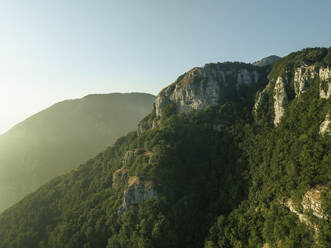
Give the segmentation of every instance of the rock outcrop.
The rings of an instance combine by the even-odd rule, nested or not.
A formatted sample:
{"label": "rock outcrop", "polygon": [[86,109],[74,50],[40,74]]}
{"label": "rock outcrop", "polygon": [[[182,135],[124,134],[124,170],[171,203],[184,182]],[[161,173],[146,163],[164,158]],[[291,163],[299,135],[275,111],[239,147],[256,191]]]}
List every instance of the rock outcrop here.
{"label": "rock outcrop", "polygon": [[276,81],[274,89],[274,116],[275,114],[274,121],[274,125],[277,126],[285,112],[285,108],[288,102],[288,99],[285,87],[285,83],[286,82],[287,84],[287,80],[284,83],[284,81],[283,77],[279,76]]}
{"label": "rock outcrop", "polygon": [[161,116],[162,111],[169,102],[172,102],[176,104],[177,113],[182,112],[187,112],[193,110],[199,110],[209,105],[213,105],[218,104],[223,93],[230,88],[234,90],[238,89],[242,85],[249,85],[258,81],[260,77],[258,70],[250,70],[246,68],[248,65],[236,68],[238,69],[230,69],[225,67],[221,64],[209,64],[202,68],[198,67],[194,68],[180,77],[172,84],[161,91],[155,101],[154,105],[156,116]]}
{"label": "rock outcrop", "polygon": [[124,192],[123,200],[122,204],[119,209],[118,213],[121,214],[129,209],[130,206],[137,205],[147,200],[157,196],[157,193],[152,182],[150,181],[142,181],[137,177],[130,177],[128,181],[128,187]]}
{"label": "rock outcrop", "polygon": [[260,106],[261,99],[265,96],[269,94],[269,97],[273,97],[274,113],[274,126],[277,126],[279,123],[286,110],[286,107],[290,100],[303,94],[311,85],[314,79],[318,78],[321,80],[320,87],[320,98],[324,99],[328,99],[331,94],[331,71],[329,67],[322,67],[318,65],[309,65],[305,64],[295,68],[291,71],[287,71],[285,74],[279,75],[275,78],[271,78],[268,84],[264,90],[257,94],[257,95],[254,107],[255,116]]}
{"label": "rock outcrop", "polygon": [[128,170],[126,168],[122,168],[117,170],[113,173],[113,175],[112,186],[117,189],[125,186],[128,180]]}
{"label": "rock outcrop", "polygon": [[320,98],[324,99],[328,99],[330,97],[331,93],[331,71],[330,67],[325,67],[327,68],[321,68],[319,71],[319,76],[322,81],[320,87]]}
{"label": "rock outcrop", "polygon": [[310,66],[306,65],[304,65],[295,69],[294,76],[294,88],[296,96],[298,96],[306,91],[306,90],[310,85],[311,81],[318,75],[318,67],[314,66],[315,65]]}
{"label": "rock outcrop", "polygon": [[324,212],[322,208],[321,197],[321,192],[324,190],[323,187],[317,187],[315,188],[310,190],[306,192],[302,199],[302,200],[301,204],[304,210],[311,210],[313,215],[319,218],[327,218],[327,216]]}
{"label": "rock outcrop", "polygon": [[331,117],[329,113],[328,113],[325,118],[325,120],[321,123],[320,128],[320,134],[324,135],[326,134],[331,135]]}
{"label": "rock outcrop", "polygon": [[[289,199],[282,203],[284,205],[293,213],[297,215],[300,221],[301,222],[305,224],[314,230],[314,238],[316,243],[318,243],[319,230],[317,224],[313,223],[305,213],[307,211],[311,211],[312,214],[316,217],[320,219],[327,219],[329,218],[323,210],[322,206],[321,195],[322,192],[327,190],[326,187],[318,186],[314,188],[307,191],[302,198],[302,200],[300,206],[303,210],[303,211],[298,210],[291,199]],[[326,193],[330,194],[330,192]]]}

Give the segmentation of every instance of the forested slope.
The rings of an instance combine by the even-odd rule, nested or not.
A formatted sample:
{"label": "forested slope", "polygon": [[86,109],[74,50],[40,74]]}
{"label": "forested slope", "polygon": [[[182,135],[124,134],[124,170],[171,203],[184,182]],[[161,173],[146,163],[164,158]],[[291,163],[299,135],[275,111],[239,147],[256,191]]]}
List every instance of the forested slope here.
{"label": "forested slope", "polygon": [[27,194],[35,190],[40,186],[55,177],[71,170],[88,159],[96,155],[107,147],[115,142],[117,138],[136,128],[137,123],[147,114],[151,111],[153,102],[155,97],[149,94],[139,93],[122,94],[115,93],[109,94],[89,95],[81,99],[67,100],[56,104],[32,116],[14,127],[6,133],[0,136],[0,212],[22,198]]}
{"label": "forested slope", "polygon": [[0,247],[86,247],[142,247],[207,247],[330,247],[330,186],[331,152],[330,127],[324,128],[330,117],[330,84],[331,49],[316,48],[299,51],[277,61],[272,66],[260,67],[239,63],[209,64],[200,68],[195,68],[179,77],[175,82],[160,92],[155,101],[153,112],[138,124],[138,132],[132,132],[117,140],[115,144],[77,169],[48,183],[0,216]]}

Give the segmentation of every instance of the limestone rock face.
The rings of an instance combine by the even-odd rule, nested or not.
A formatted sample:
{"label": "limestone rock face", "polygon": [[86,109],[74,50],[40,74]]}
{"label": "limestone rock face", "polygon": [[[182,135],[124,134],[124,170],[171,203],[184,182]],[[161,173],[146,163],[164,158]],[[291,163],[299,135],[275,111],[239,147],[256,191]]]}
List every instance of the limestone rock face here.
{"label": "limestone rock face", "polygon": [[308,210],[311,209],[313,214],[314,215],[319,218],[325,218],[327,217],[323,211],[321,201],[321,194],[322,188],[315,188],[306,192],[302,199],[302,203],[301,204],[304,210]]}
{"label": "limestone rock face", "polygon": [[274,121],[274,125],[277,126],[285,112],[285,106],[287,105],[288,101],[287,93],[286,93],[284,80],[283,77],[279,76],[277,79],[274,90],[274,112],[275,116]]}
{"label": "limestone rock face", "polygon": [[311,80],[315,78],[318,74],[318,68],[313,65],[312,66],[304,65],[305,66],[301,66],[295,69],[294,78],[294,88],[296,96],[297,96],[303,93],[310,85]]}
{"label": "limestone rock face", "polygon": [[330,67],[325,67],[327,68],[320,68],[319,73],[319,77],[322,79],[320,80],[326,81],[331,78],[331,71]]}
{"label": "limestone rock face", "polygon": [[[309,87],[312,80],[319,76],[322,82],[320,86],[320,97],[323,98],[328,98],[331,94],[331,82],[327,82],[331,77],[331,71],[329,67],[319,67],[314,65],[308,66],[309,65],[304,65],[297,68],[296,68],[294,76],[294,87],[296,96],[297,96],[303,93]],[[323,85],[325,85],[325,89],[323,89]]]}
{"label": "limestone rock face", "polygon": [[257,93],[253,109],[254,117],[255,117],[255,121],[258,122],[258,111],[261,106],[263,98],[268,97],[268,92],[272,91],[271,84],[269,83],[262,91]]}
{"label": "limestone rock face", "polygon": [[321,123],[320,128],[320,134],[324,135],[326,134],[331,135],[331,117],[329,113],[328,113],[325,118],[325,120]]}
{"label": "limestone rock face", "polygon": [[[321,193],[323,191],[325,191],[329,194],[331,192],[327,192],[325,187],[321,186],[317,186],[316,188],[311,189],[306,192],[302,198],[301,205],[302,209],[305,210],[311,210],[313,215],[317,217],[318,218],[328,219],[330,217],[322,210]],[[314,230],[314,237],[316,241],[318,238],[319,232],[318,225],[314,223],[311,222],[306,214],[302,212],[295,208],[293,201],[289,199],[282,203],[282,204],[286,206],[291,212],[297,215],[300,221],[310,227]]]}
{"label": "limestone rock face", "polygon": [[319,76],[322,81],[321,85],[320,86],[320,98],[328,99],[330,97],[331,93],[331,70],[328,66],[327,68],[320,68],[319,72]]}
{"label": "limestone rock face", "polygon": [[128,210],[130,206],[135,205],[137,205],[153,197],[157,196],[157,192],[155,190],[152,182],[148,181],[142,181],[137,177],[130,177],[128,181],[128,188],[124,191],[123,202],[119,209],[119,214],[121,214],[127,210]]}
{"label": "limestone rock face", "polygon": [[250,71],[244,68],[236,70],[227,70],[220,64],[211,64],[201,68],[200,67],[194,68],[180,77],[172,84],[161,91],[155,101],[154,106],[157,116],[160,116],[167,103],[172,102],[176,104],[177,113],[182,112],[187,112],[191,110],[199,110],[209,105],[213,105],[218,104],[222,93],[227,87],[232,86],[238,89],[240,85],[249,85],[258,81],[260,76],[257,71]]}
{"label": "limestone rock face", "polygon": [[331,69],[328,67],[322,67],[318,65],[309,65],[305,64],[296,68],[292,71],[287,71],[285,75],[280,75],[276,78],[270,79],[270,80],[266,88],[262,91],[258,93],[256,99],[254,107],[255,116],[258,111],[260,104],[262,98],[266,95],[272,95],[274,106],[274,126],[277,126],[285,112],[288,102],[294,97],[298,97],[304,93],[310,86],[315,78],[319,78],[321,80],[320,89],[320,98],[327,99],[331,96]]}

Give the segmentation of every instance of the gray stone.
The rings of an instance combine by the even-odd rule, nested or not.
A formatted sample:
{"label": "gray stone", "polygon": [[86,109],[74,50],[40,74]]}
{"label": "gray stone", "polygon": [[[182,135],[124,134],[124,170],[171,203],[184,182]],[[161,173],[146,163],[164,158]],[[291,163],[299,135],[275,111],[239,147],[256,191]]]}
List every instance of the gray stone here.
{"label": "gray stone", "polygon": [[[320,68],[319,72],[319,76],[322,81],[320,87],[320,98],[324,99],[328,99],[330,97],[331,93],[331,70],[328,66],[327,68]],[[324,90],[323,84],[325,84],[327,88],[325,89]]]}
{"label": "gray stone", "polygon": [[180,77],[172,84],[161,91],[156,98],[154,105],[157,117],[161,115],[163,109],[170,101],[176,104],[177,113],[182,112],[188,112],[192,110],[200,110],[209,105],[215,105],[219,103],[222,88],[227,86],[235,80],[234,84],[237,89],[242,84],[249,85],[258,81],[260,76],[257,71],[249,71],[246,69],[241,69],[237,71],[226,71],[221,67],[216,64],[211,67],[194,68]]}
{"label": "gray stone", "polygon": [[331,135],[331,117],[329,113],[327,113],[327,114],[324,121],[321,123],[320,128],[320,134],[324,135],[326,134]]}
{"label": "gray stone", "polygon": [[285,106],[287,105],[288,101],[287,93],[286,93],[284,80],[283,77],[279,76],[276,81],[274,91],[274,112],[275,116],[274,121],[274,125],[277,126],[285,112]]}
{"label": "gray stone", "polygon": [[123,201],[118,211],[119,214],[121,214],[129,209],[129,207],[133,205],[137,205],[147,200],[157,196],[157,192],[155,190],[152,182],[148,181],[142,181],[137,177],[130,177],[128,181],[128,187],[124,192]]}
{"label": "gray stone", "polygon": [[308,87],[310,86],[312,79],[314,79],[317,75],[318,77],[318,69],[316,66],[312,65],[313,66],[304,65],[295,69],[294,76],[294,88],[296,96],[298,96],[305,92]]}

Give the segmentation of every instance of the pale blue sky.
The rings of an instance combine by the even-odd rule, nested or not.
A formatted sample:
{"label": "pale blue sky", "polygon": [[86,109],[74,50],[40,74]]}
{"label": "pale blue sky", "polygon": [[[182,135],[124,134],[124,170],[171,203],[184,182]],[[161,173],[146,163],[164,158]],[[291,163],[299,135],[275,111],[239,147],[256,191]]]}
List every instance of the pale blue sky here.
{"label": "pale blue sky", "polygon": [[146,92],[155,94],[181,74],[195,66],[201,66],[208,62],[229,61],[239,61],[250,62],[272,54],[283,56],[289,53],[306,47],[331,46],[331,0],[226,0],[117,0],[0,0],[0,133],[29,116],[59,101],[69,98],[78,98],[90,93],[131,92]]}

